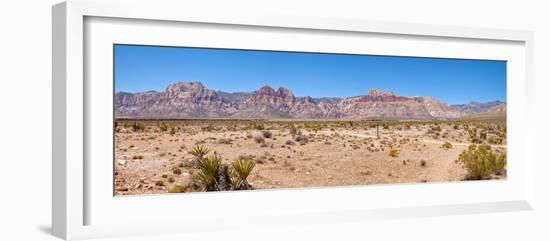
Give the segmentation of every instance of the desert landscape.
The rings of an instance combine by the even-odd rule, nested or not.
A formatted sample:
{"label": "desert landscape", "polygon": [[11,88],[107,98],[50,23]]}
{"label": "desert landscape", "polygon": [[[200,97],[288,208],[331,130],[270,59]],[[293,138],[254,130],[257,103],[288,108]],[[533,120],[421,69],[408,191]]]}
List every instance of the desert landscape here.
{"label": "desert landscape", "polygon": [[115,195],[130,195],[239,190],[409,183],[441,182],[492,179],[506,179],[506,103],[498,101],[483,103],[473,102],[461,105],[450,105],[430,97],[420,96],[404,97],[388,91],[370,90],[364,95],[341,98],[296,97],[291,90],[281,87],[276,89],[266,86],[252,92],[231,93],[209,89],[199,82],[178,82],[168,86],[162,92],[152,91],[135,93],[119,92],[115,94],[114,141]]}

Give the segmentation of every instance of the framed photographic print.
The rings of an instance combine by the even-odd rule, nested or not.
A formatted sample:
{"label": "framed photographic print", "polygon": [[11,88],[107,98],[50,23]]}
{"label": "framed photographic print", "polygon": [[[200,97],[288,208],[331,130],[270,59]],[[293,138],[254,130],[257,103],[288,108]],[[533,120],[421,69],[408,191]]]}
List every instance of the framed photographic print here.
{"label": "framed photographic print", "polygon": [[[261,15],[239,16],[213,16],[186,8],[180,3],[136,3],[80,1],[68,1],[53,7],[54,142],[53,151],[53,229],[56,236],[67,239],[239,228],[242,223],[255,226],[340,222],[344,221],[521,210],[531,210],[534,164],[532,131],[529,127],[532,62],[532,33],[525,31],[485,29],[333,19],[322,19]],[[186,206],[184,215],[177,211]]]}

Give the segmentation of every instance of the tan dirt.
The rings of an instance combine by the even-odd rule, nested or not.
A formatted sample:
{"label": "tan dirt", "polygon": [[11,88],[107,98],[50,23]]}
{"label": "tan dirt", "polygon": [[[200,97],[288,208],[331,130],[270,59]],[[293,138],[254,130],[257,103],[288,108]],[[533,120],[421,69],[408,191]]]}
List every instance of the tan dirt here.
{"label": "tan dirt", "polygon": [[[271,130],[272,138],[265,138],[266,148],[255,142],[254,137],[262,135],[260,130],[248,129],[240,125],[230,128],[223,124],[219,126],[214,125],[214,130],[202,130],[206,125],[195,122],[177,124],[179,128],[173,135],[168,131],[159,131],[156,124],[146,123],[146,130],[133,132],[130,126],[119,127],[115,135],[115,195],[133,195],[166,193],[174,185],[185,185],[193,174],[194,169],[185,164],[194,157],[187,152],[197,144],[208,148],[211,152],[222,156],[224,162],[228,163],[242,156],[247,156],[253,159],[257,164],[248,179],[255,189],[290,188],[406,183],[462,181],[466,173],[461,164],[456,161],[460,153],[471,144],[468,138],[468,132],[462,129],[454,130],[450,124],[441,124],[441,133],[448,133],[445,137],[435,138],[427,133],[430,125],[414,125],[409,129],[392,126],[387,129],[380,128],[380,139],[376,138],[376,128],[337,126],[324,127],[319,130],[300,129],[303,134],[310,136],[308,142],[302,145],[296,141],[292,146],[284,143],[294,138],[285,124],[267,124],[265,128]],[[506,144],[492,146],[500,152],[506,152]],[[391,157],[388,153],[391,148],[399,151],[398,157]],[[450,149],[445,149],[440,146],[447,141],[454,146]],[[220,144],[220,138],[231,139],[231,144]],[[182,169],[182,174],[173,173],[176,168]],[[169,182],[172,177],[174,182]]]}

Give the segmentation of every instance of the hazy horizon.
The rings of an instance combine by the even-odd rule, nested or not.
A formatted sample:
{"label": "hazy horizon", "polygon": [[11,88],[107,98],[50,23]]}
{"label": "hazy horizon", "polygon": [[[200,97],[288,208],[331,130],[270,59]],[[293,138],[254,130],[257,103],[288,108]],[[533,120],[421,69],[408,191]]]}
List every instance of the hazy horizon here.
{"label": "hazy horizon", "polygon": [[209,89],[231,93],[255,91],[266,85],[275,89],[282,87],[290,90],[297,96],[309,96],[313,98],[343,98],[364,95],[371,89],[393,92],[397,95],[410,97],[417,96],[429,96],[451,105],[477,102],[506,101],[506,61],[498,61],[383,56],[286,52],[250,50],[239,50],[122,45],[114,45],[115,74],[115,93],[128,92],[132,93],[151,91],[163,92],[169,84],[181,82],[200,82]]}

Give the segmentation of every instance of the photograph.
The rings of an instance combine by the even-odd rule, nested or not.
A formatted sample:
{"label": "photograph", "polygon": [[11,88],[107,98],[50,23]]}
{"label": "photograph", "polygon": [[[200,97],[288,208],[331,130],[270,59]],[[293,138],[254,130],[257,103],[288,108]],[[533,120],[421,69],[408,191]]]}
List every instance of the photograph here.
{"label": "photograph", "polygon": [[350,186],[415,184],[488,180],[507,180],[506,107],[507,62],[499,60],[463,59],[335,53],[328,53],[114,44],[113,49],[113,138],[114,196],[252,190],[319,188]]}

